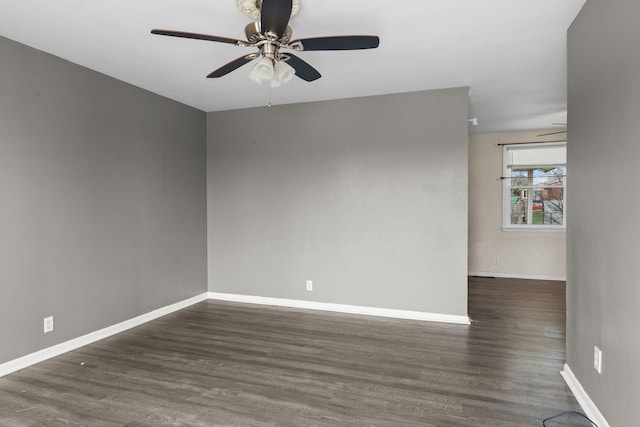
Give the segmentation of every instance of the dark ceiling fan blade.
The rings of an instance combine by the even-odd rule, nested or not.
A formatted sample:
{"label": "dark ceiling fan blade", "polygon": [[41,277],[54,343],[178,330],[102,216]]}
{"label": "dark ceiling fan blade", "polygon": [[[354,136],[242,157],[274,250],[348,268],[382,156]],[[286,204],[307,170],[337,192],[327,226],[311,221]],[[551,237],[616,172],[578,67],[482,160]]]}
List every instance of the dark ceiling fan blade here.
{"label": "dark ceiling fan blade", "polygon": [[212,35],[178,31],[159,29],[154,29],[150,31],[153,34],[185,38],[204,40],[211,41],[233,44],[239,46],[249,46],[250,44],[245,41]]}
{"label": "dark ceiling fan blade", "polygon": [[284,33],[287,27],[291,14],[293,5],[291,0],[262,0],[260,20],[262,34],[269,32],[276,34],[280,38]]}
{"label": "dark ceiling fan blade", "polygon": [[310,82],[318,79],[322,76],[318,71],[306,62],[293,54],[288,53],[284,56],[288,57],[287,63],[295,69],[295,74],[300,78],[308,82]]}
{"label": "dark ceiling fan blade", "polygon": [[237,69],[247,63],[257,58],[259,54],[256,53],[240,57],[226,64],[210,73],[206,78],[216,78],[221,77]]}
{"label": "dark ceiling fan blade", "polygon": [[536,136],[536,137],[540,137],[554,135],[558,134],[567,133],[566,129],[565,131],[561,131],[548,133],[537,135]]}
{"label": "dark ceiling fan blade", "polygon": [[379,45],[379,37],[368,35],[347,35],[345,36],[335,36],[298,39],[290,42],[289,46],[295,50],[313,51],[326,50],[352,50],[377,48]]}

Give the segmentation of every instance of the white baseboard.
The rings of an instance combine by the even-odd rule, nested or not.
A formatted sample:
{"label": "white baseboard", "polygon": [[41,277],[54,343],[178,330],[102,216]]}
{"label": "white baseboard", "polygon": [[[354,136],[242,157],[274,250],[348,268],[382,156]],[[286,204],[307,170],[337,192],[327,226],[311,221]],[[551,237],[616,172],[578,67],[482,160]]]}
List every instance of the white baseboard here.
{"label": "white baseboard", "polygon": [[0,377],[4,376],[62,354],[108,337],[140,325],[163,316],[182,309],[202,301],[207,300],[209,294],[205,293],[168,306],[160,308],[136,317],[91,333],[64,342],[7,362],[0,365]]}
{"label": "white baseboard", "polygon": [[566,281],[566,276],[537,275],[528,275],[508,273],[477,272],[469,272],[468,275],[471,276],[485,277],[508,278],[522,279],[541,280]]}
{"label": "white baseboard", "polygon": [[468,316],[464,316],[422,312],[414,311],[369,307],[299,300],[231,294],[210,292],[208,298],[224,301],[254,304],[327,311],[351,314],[357,314],[382,317],[413,320],[450,323],[468,325],[471,323]]}
{"label": "white baseboard", "polygon": [[600,427],[610,427],[610,426],[595,404],[588,395],[567,364],[565,364],[561,375],[574,395],[576,399],[589,418]]}

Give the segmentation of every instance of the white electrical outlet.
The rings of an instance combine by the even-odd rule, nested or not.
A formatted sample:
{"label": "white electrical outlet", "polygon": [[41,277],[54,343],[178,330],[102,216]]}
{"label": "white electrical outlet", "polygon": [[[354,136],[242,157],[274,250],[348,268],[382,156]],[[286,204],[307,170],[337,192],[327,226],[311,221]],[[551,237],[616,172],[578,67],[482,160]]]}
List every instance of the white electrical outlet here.
{"label": "white electrical outlet", "polygon": [[313,289],[313,284],[311,280],[307,280],[306,283],[306,290],[308,291],[312,291]]}
{"label": "white electrical outlet", "polygon": [[44,333],[52,332],[54,329],[54,318],[55,317],[52,316],[44,318]]}
{"label": "white electrical outlet", "polygon": [[497,257],[493,257],[493,264],[496,265],[500,263],[500,258],[496,256]]}
{"label": "white electrical outlet", "polygon": [[596,346],[594,346],[594,368],[600,375],[602,372],[602,351]]}

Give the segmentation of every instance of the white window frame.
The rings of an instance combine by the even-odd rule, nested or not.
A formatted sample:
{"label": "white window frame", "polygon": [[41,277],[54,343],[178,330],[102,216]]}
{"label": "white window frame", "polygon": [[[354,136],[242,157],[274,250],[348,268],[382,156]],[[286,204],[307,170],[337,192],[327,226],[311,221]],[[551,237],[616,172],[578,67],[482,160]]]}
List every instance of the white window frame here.
{"label": "white window frame", "polygon": [[[502,204],[503,206],[503,222],[502,227],[503,231],[549,231],[562,232],[566,231],[567,206],[566,202],[567,198],[567,193],[566,176],[565,177],[565,184],[563,188],[563,225],[541,224],[511,224],[511,168],[509,156],[509,151],[517,145],[518,149],[537,148],[548,148],[561,146],[566,148],[566,141],[561,142],[546,143],[514,144],[505,144],[502,146],[503,150],[503,172],[502,176],[503,196]],[[544,164],[544,166],[550,166],[563,167],[566,174],[567,168],[566,163],[562,164]],[[529,198],[529,204],[533,204],[533,200]],[[528,165],[534,167],[543,165]]]}

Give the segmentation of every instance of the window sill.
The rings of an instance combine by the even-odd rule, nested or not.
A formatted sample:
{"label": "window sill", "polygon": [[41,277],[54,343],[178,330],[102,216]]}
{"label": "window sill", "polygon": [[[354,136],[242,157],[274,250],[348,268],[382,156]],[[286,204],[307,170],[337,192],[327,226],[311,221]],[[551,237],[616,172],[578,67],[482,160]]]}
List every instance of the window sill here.
{"label": "window sill", "polygon": [[508,232],[538,232],[547,233],[566,232],[566,226],[522,226],[518,227],[510,226],[503,226],[501,231]]}

